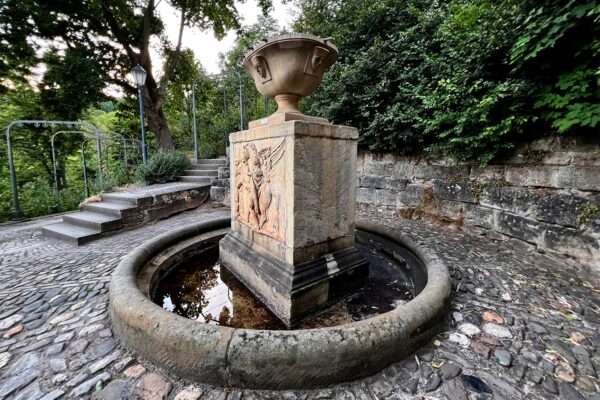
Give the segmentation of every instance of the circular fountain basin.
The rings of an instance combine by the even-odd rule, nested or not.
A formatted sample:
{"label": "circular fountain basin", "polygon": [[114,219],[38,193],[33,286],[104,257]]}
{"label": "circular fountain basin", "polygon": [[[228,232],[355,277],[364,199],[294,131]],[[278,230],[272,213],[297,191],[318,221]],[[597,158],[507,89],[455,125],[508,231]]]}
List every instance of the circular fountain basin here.
{"label": "circular fountain basin", "polygon": [[402,273],[408,274],[412,287],[411,300],[388,311],[354,322],[335,324],[335,318],[329,318],[330,326],[315,328],[321,324],[318,315],[314,321],[307,321],[306,329],[285,330],[277,326],[272,329],[249,329],[196,321],[166,310],[155,302],[160,281],[191,259],[206,257],[207,253],[229,230],[230,218],[224,218],[183,227],[161,235],[141,245],[123,259],[113,274],[110,289],[110,312],[115,332],[125,344],[153,362],[185,378],[205,384],[262,389],[292,389],[321,387],[370,375],[412,353],[440,330],[442,317],[450,298],[450,280],[447,268],[433,251],[383,226],[357,223],[357,243],[372,247],[399,261],[412,259]]}
{"label": "circular fountain basin", "polygon": [[[228,230],[215,231],[183,241],[158,254],[145,264],[138,274],[138,287],[156,303],[165,309],[184,317],[205,323],[248,329],[289,330],[287,326],[279,319],[221,263],[219,241]],[[414,255],[405,249],[376,235],[357,230],[355,246],[360,254],[369,264],[369,275],[367,281],[361,286],[337,301],[297,323],[293,329],[305,329],[337,326],[369,318],[390,311],[414,298],[424,287],[427,280],[424,267]]]}

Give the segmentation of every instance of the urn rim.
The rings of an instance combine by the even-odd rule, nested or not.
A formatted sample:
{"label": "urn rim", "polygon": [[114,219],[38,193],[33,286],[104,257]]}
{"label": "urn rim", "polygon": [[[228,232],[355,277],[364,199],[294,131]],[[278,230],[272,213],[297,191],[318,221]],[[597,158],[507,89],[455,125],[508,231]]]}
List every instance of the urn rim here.
{"label": "urn rim", "polygon": [[313,42],[320,46],[326,47],[332,51],[333,63],[338,59],[339,52],[336,46],[327,38],[324,39],[314,35],[303,33],[290,33],[267,38],[262,40],[246,53],[242,63],[243,66],[257,53],[267,47],[277,44],[286,42],[297,41]]}

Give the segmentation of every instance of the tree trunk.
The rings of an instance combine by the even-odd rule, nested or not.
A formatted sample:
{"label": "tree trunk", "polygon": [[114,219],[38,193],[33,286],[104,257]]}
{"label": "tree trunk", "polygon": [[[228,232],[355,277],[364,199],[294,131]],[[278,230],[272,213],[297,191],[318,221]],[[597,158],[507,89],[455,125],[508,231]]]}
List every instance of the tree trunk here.
{"label": "tree trunk", "polygon": [[156,135],[156,140],[159,146],[164,149],[174,149],[174,145],[169,127],[168,126],[166,118],[162,109],[162,107],[157,110],[152,107],[146,107],[145,111],[148,122],[149,127]]}
{"label": "tree trunk", "polygon": [[[143,92],[144,96],[144,111],[149,127],[155,134],[155,139],[160,148],[167,149],[174,149],[174,144],[170,130],[168,126],[167,120],[162,107],[166,93],[161,93],[152,74],[148,73],[145,87]],[[151,65],[146,65],[147,71],[151,71]]]}

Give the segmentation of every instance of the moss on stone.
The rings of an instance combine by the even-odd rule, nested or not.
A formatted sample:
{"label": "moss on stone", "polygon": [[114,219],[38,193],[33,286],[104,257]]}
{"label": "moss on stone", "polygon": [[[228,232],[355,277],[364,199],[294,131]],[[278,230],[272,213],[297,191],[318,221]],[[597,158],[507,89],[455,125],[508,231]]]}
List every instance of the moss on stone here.
{"label": "moss on stone", "polygon": [[598,206],[597,206],[593,204],[586,204],[581,208],[581,212],[579,214],[577,218],[577,221],[579,225],[585,224],[593,220],[598,216],[599,210]]}

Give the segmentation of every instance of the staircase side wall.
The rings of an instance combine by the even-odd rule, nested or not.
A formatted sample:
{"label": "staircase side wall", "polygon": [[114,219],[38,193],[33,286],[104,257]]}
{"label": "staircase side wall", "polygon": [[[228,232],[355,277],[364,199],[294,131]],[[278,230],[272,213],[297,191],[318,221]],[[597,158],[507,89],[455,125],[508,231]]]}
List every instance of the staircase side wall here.
{"label": "staircase side wall", "polygon": [[149,222],[167,218],[172,215],[183,211],[199,207],[208,199],[209,195],[210,187],[206,185],[194,189],[177,191],[170,193],[158,195],[147,198],[139,202],[139,206],[135,209],[124,211],[122,215],[122,219],[124,228],[129,229],[141,226]]}

